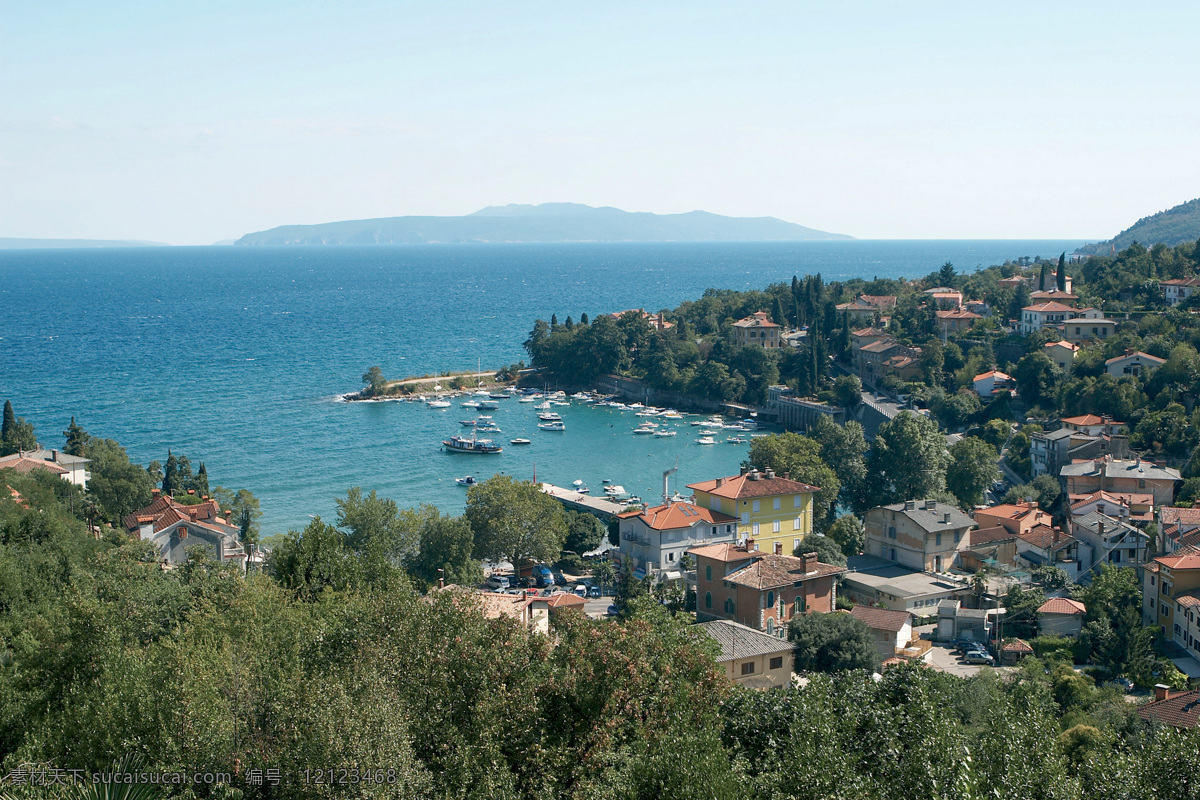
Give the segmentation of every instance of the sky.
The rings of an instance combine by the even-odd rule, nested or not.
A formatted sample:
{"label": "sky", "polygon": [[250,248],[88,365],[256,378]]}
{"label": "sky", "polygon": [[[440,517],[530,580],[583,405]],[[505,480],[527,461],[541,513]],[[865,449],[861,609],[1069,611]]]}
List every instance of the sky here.
{"label": "sky", "polygon": [[404,215],[456,215],[507,203],[573,202],[663,213],[703,210],[735,216],[769,216],[862,238],[1107,238],[1148,214],[1200,196],[1200,3],[1020,2],[999,3],[659,2],[254,2],[0,2],[0,237],[144,239],[182,245],[211,243],[279,225]]}

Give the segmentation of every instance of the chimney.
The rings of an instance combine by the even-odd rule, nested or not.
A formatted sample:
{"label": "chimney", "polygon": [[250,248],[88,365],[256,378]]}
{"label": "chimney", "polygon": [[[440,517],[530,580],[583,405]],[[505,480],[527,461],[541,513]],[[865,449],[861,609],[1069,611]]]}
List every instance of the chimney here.
{"label": "chimney", "polygon": [[1155,701],[1159,701],[1169,699],[1170,695],[1170,687],[1162,683],[1154,685],[1155,693]]}
{"label": "chimney", "polygon": [[925,499],[925,510],[936,510],[936,500],[932,499]]}
{"label": "chimney", "polygon": [[152,496],[153,498],[157,498],[161,495],[161,490],[158,488],[153,488],[152,491]]}
{"label": "chimney", "polygon": [[58,462],[58,449],[51,449],[51,462]]}
{"label": "chimney", "polygon": [[719,477],[716,481],[716,487],[718,488],[723,486],[726,480],[726,477]]}
{"label": "chimney", "polygon": [[1098,531],[1099,535],[1103,536],[1105,531],[1105,523],[1102,521],[1098,523]]}
{"label": "chimney", "polygon": [[745,545],[745,549],[749,552],[755,551],[757,548],[753,537],[747,537]]}
{"label": "chimney", "polygon": [[916,510],[916,500],[910,500],[905,502],[905,510]]}
{"label": "chimney", "polygon": [[943,515],[943,523],[949,524],[951,520],[951,513],[947,511]]}
{"label": "chimney", "polygon": [[195,496],[196,493],[194,489],[188,489],[186,493],[190,496]]}
{"label": "chimney", "polygon": [[816,572],[819,561],[817,552],[808,552],[800,554],[802,572],[807,575]]}
{"label": "chimney", "polygon": [[226,523],[229,523],[233,512],[232,509],[227,509],[224,511],[224,515]]}
{"label": "chimney", "polygon": [[783,555],[783,546],[782,542],[776,541],[774,544],[774,555]]}
{"label": "chimney", "polygon": [[772,480],[776,477],[773,469],[768,468],[765,472],[765,478],[768,480]]}
{"label": "chimney", "polygon": [[747,476],[749,480],[754,481],[758,481],[760,478],[760,473],[756,470],[752,469]]}
{"label": "chimney", "polygon": [[1061,530],[1057,527],[1053,529],[1053,533],[1052,540],[1055,544],[1059,543],[1061,536]]}
{"label": "chimney", "polygon": [[443,577],[439,577],[438,582],[438,586],[439,590],[445,588],[445,582]]}
{"label": "chimney", "polygon": [[749,471],[750,473],[750,468],[746,466],[742,466],[740,469],[740,475],[745,476]]}
{"label": "chimney", "polygon": [[786,480],[790,480],[790,471],[785,471],[783,474],[784,479]]}

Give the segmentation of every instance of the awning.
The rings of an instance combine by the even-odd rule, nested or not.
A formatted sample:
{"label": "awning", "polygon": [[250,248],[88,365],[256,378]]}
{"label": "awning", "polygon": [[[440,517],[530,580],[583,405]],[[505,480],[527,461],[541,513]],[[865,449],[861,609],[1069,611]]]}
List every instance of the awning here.
{"label": "awning", "polygon": [[1180,671],[1186,674],[1189,679],[1193,679],[1200,678],[1200,661],[1190,656],[1184,656],[1170,659]]}
{"label": "awning", "polygon": [[662,579],[665,580],[676,581],[682,579],[683,575],[680,571],[672,570],[671,571],[667,571],[662,574]]}

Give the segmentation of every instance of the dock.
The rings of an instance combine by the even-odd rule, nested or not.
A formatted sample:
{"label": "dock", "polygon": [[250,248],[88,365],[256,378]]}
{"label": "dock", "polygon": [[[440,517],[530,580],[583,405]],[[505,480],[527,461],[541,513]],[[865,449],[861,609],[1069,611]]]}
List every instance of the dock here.
{"label": "dock", "polygon": [[606,522],[625,510],[626,504],[599,497],[594,497],[588,494],[582,494],[570,488],[556,486],[548,483],[539,483],[540,490],[557,500],[569,509],[593,514]]}

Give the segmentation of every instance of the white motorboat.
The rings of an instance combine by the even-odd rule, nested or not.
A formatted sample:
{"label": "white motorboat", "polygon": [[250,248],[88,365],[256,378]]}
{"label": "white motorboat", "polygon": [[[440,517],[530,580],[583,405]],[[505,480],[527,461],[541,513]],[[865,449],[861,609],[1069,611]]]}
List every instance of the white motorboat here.
{"label": "white motorboat", "polygon": [[703,436],[696,439],[695,442],[700,445],[713,445],[716,443],[712,436]]}
{"label": "white motorboat", "polygon": [[610,484],[604,487],[604,493],[610,497],[625,495],[626,492],[623,486]]}
{"label": "white motorboat", "polygon": [[478,407],[483,410],[496,410],[500,407],[498,401],[490,400],[481,400]]}
{"label": "white motorboat", "polygon": [[459,404],[463,407],[468,408],[479,408],[479,403],[472,400],[468,400]]}
{"label": "white motorboat", "polygon": [[534,403],[538,402],[541,398],[539,396],[534,395],[530,396],[524,396],[518,399],[518,403]]}
{"label": "white motorboat", "polygon": [[657,430],[653,432],[655,437],[662,438],[673,437],[677,435],[677,431],[671,430]]}
{"label": "white motorboat", "polygon": [[738,436],[734,436],[730,437],[727,437],[726,442],[733,444],[741,444],[747,441],[745,438]]}
{"label": "white motorboat", "polygon": [[454,479],[458,485],[469,487],[477,484],[479,482],[472,476],[470,475]]}
{"label": "white motorboat", "polygon": [[433,400],[427,401],[426,405],[431,408],[449,408],[452,404],[448,401],[442,400]]}
{"label": "white motorboat", "polygon": [[521,445],[532,444],[531,440],[524,438],[517,438],[510,440],[510,444],[517,445]]}
{"label": "white motorboat", "polygon": [[638,427],[632,431],[634,435],[650,435],[655,433],[655,429],[651,427]]}
{"label": "white motorboat", "polygon": [[559,421],[542,422],[537,425],[539,429],[550,431],[565,431],[565,426],[563,422]]}
{"label": "white motorboat", "polygon": [[562,421],[562,417],[558,413],[550,411],[538,415],[539,420],[546,422]]}

